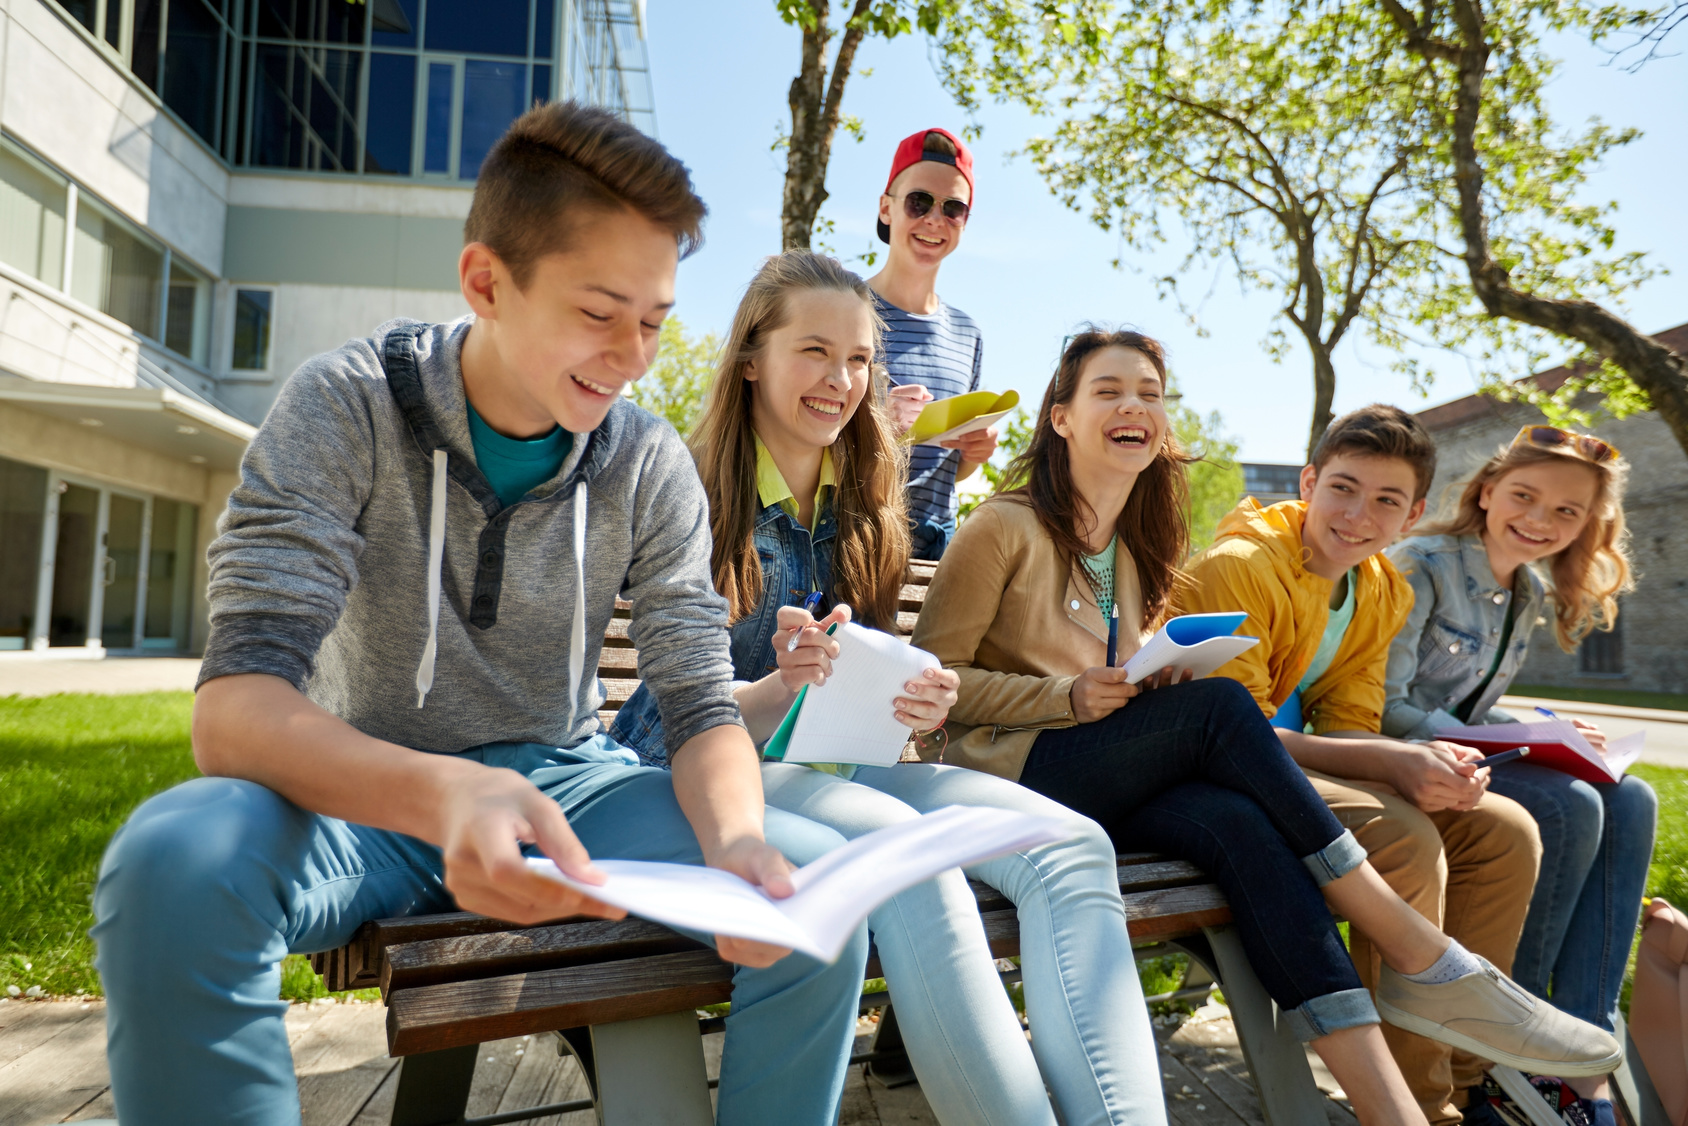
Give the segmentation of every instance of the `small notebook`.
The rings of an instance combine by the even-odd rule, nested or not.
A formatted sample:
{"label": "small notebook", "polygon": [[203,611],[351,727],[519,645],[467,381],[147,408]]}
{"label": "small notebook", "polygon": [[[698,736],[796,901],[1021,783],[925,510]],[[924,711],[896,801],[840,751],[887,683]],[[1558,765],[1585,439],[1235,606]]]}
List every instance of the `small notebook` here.
{"label": "small notebook", "polygon": [[531,868],[598,900],[650,920],[699,933],[729,935],[784,946],[826,962],[835,961],[855,928],[883,901],[950,868],[963,867],[1015,851],[1064,839],[1069,835],[1057,819],[994,808],[952,806],[858,837],[793,873],[794,895],[776,900],[734,874],[701,866],[613,859],[594,862],[609,877],[604,885],[586,885],[565,876],[549,858],[529,858]]}
{"label": "small notebook", "polygon": [[834,763],[878,766],[895,764],[912,731],[896,719],[893,703],[907,682],[919,678],[925,669],[942,667],[935,656],[888,635],[850,622],[829,630],[841,649],[832,662],[833,673],[823,686],[805,685],[763,752],[764,758],[795,763]]}
{"label": "small notebook", "polygon": [[913,426],[902,438],[906,444],[935,445],[990,426],[1008,414],[1019,404],[1018,392],[1011,390],[1000,395],[985,390],[936,400],[926,405]]}
{"label": "small notebook", "polygon": [[1258,638],[1235,635],[1235,631],[1248,618],[1245,612],[1228,612],[1187,615],[1171,619],[1125,663],[1128,683],[1135,684],[1165,668],[1178,670],[1191,669],[1197,678],[1208,676],[1227,662],[1258,643]]}
{"label": "small notebook", "polygon": [[1528,765],[1550,767],[1591,783],[1611,783],[1619,781],[1644,750],[1645,730],[1609,741],[1604,755],[1594,749],[1569,720],[1556,719],[1541,722],[1485,724],[1441,729],[1433,733],[1435,738],[1489,753],[1520,746],[1529,746]]}

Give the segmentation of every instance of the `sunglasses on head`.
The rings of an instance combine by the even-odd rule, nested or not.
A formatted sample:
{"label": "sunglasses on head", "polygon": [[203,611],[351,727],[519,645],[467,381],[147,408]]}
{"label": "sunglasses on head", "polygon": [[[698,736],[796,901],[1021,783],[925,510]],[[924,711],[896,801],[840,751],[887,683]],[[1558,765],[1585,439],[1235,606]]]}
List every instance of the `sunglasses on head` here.
{"label": "sunglasses on head", "polygon": [[[910,190],[903,195],[903,206],[906,216],[911,219],[917,220],[927,215],[938,201],[933,194],[924,190]],[[959,226],[965,224],[970,214],[970,209],[967,203],[955,198],[942,200],[941,210],[943,217],[951,223]]]}
{"label": "sunglasses on head", "polygon": [[1544,448],[1569,447],[1588,461],[1601,463],[1613,460],[1621,456],[1617,448],[1595,437],[1579,434],[1554,426],[1524,426],[1512,442],[1514,446],[1525,443]]}

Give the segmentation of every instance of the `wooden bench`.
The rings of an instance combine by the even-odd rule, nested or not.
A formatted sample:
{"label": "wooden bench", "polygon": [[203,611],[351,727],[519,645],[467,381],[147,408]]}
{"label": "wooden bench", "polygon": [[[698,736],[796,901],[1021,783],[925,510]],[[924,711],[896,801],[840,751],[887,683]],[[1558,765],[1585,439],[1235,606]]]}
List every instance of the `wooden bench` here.
{"label": "wooden bench", "polygon": [[[386,1003],[389,1052],[402,1060],[392,1126],[490,1126],[594,1107],[603,1126],[662,1123],[668,1126],[706,1126],[713,1122],[700,1036],[723,1027],[722,1017],[698,1018],[697,1009],[730,1001],[732,969],[704,945],[645,920],[570,920],[520,928],[466,912],[371,921],[346,946],[311,956],[329,991],[378,986]],[[1279,1126],[1325,1123],[1324,1098],[1316,1088],[1301,1045],[1288,1030],[1246,960],[1220,890],[1190,864],[1148,854],[1119,856],[1120,889],[1139,958],[1180,951],[1191,956],[1191,971],[1178,995],[1201,996],[1221,984],[1268,1124]],[[593,1098],[470,1119],[463,1117],[481,1043],[547,1031],[559,1034],[559,1049],[578,1056]],[[608,692],[602,719],[606,727],[637,686],[637,655],[628,639],[629,606],[621,602],[607,632],[598,673]],[[883,1009],[872,1051],[854,1058],[891,1085],[913,1079],[891,1004],[883,992],[862,997],[861,1010]],[[999,960],[1020,952],[1015,907],[992,888],[972,882],[988,940]],[[911,632],[935,566],[916,562],[903,589],[899,627]],[[880,977],[876,955],[869,958],[868,977]]]}

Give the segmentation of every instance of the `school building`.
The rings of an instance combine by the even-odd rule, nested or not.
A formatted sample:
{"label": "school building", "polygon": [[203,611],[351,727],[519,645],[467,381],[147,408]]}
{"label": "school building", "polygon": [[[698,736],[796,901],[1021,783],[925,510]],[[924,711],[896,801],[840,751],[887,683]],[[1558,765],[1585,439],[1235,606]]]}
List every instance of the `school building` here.
{"label": "school building", "polygon": [[8,657],[195,652],[205,643],[204,556],[246,445],[286,377],[303,360],[398,315],[441,321],[466,312],[454,271],[475,176],[491,144],[533,102],[569,96],[607,106],[654,132],[642,0],[0,0],[0,695]]}
{"label": "school building", "polygon": [[[1538,631],[1517,681],[1522,684],[1677,693],[1688,693],[1688,457],[1655,411],[1617,420],[1605,418],[1591,431],[1621,451],[1632,467],[1626,507],[1637,586],[1622,602],[1616,630],[1592,634],[1571,655],[1560,651],[1546,628]],[[1450,500],[1448,487],[1466,477],[1524,426],[1546,421],[1534,408],[1474,394],[1418,413],[1439,447],[1439,468],[1431,496],[1433,514]],[[1560,366],[1532,377],[1538,386],[1550,391],[1561,387],[1573,371]],[[1657,334],[1658,338],[1679,353],[1688,352],[1688,323]]]}

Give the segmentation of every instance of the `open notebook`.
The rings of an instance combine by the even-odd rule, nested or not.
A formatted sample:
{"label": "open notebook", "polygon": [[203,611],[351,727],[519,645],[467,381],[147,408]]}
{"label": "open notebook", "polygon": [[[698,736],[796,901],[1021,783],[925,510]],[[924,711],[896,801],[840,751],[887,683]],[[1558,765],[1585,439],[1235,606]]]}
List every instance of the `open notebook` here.
{"label": "open notebook", "polygon": [[935,400],[925,405],[913,426],[903,437],[904,443],[935,445],[990,426],[1008,414],[1019,404],[1018,392],[1011,390],[1001,394],[985,391],[974,392]]}
{"label": "open notebook", "polygon": [[1609,741],[1604,755],[1594,749],[1569,720],[1555,719],[1542,722],[1485,724],[1441,729],[1433,733],[1436,739],[1471,747],[1487,754],[1526,745],[1531,749],[1527,761],[1530,765],[1551,767],[1593,784],[1618,782],[1643,751],[1646,732],[1640,731]]}
{"label": "open notebook", "polygon": [[1258,644],[1258,638],[1234,635],[1248,616],[1244,612],[1228,612],[1187,615],[1171,619],[1125,663],[1128,683],[1135,684],[1165,668],[1192,670],[1196,678],[1206,677],[1241,653]]}
{"label": "open notebook", "polygon": [[832,663],[833,673],[824,685],[804,687],[762,753],[766,759],[798,763],[835,763],[865,765],[890,765],[896,762],[912,731],[895,718],[893,702],[908,681],[918,679],[925,669],[941,667],[936,657],[880,631],[868,629],[852,622],[828,629],[841,650]]}
{"label": "open notebook", "polygon": [[788,947],[826,962],[835,961],[854,929],[883,901],[952,867],[962,867],[1022,849],[1063,839],[1068,834],[1056,819],[992,808],[952,806],[859,837],[796,871],[791,878],[796,893],[777,900],[734,874],[701,866],[613,859],[594,861],[609,877],[600,887],[567,878],[549,858],[529,858],[530,867],[598,900],[656,922],[697,933],[729,935]]}

